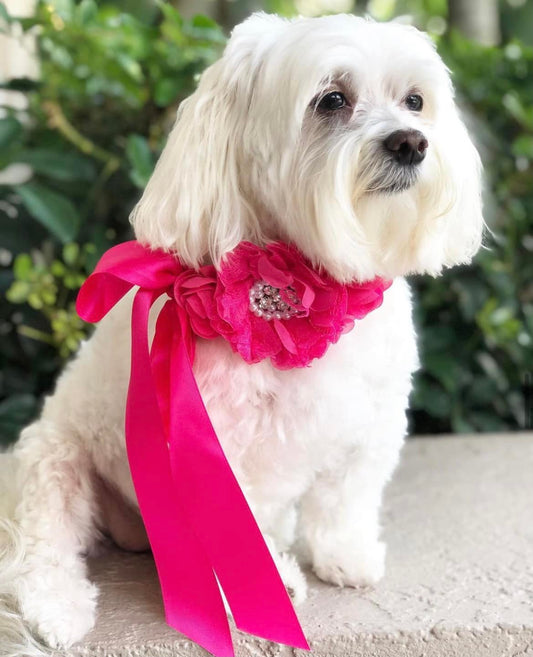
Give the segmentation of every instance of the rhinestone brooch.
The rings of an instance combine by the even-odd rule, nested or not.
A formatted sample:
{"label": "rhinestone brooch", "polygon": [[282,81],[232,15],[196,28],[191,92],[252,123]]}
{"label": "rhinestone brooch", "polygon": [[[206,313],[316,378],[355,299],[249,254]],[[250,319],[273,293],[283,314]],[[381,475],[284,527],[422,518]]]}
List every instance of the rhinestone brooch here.
{"label": "rhinestone brooch", "polygon": [[256,281],[252,287],[249,294],[250,300],[249,308],[255,315],[269,321],[273,319],[283,320],[287,320],[299,314],[299,310],[295,306],[300,305],[300,300],[297,298],[295,290],[289,286],[283,290],[284,298],[282,298],[281,289],[274,287],[263,281]]}

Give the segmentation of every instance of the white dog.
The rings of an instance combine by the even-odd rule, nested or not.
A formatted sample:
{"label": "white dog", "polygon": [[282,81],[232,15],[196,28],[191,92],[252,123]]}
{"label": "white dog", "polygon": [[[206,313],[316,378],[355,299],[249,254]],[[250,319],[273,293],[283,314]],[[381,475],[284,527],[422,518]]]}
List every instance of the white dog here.
{"label": "white dog", "polygon": [[[191,267],[210,262],[216,264],[243,239],[261,245],[277,239],[297,246],[312,262],[343,282],[368,280],[378,276],[394,280],[381,307],[359,322],[309,368],[279,371],[268,361],[247,365],[222,338],[198,342],[194,373],[219,439],[277,562],[282,577],[297,603],[306,596],[306,582],[292,550],[297,537],[301,552],[321,579],[344,587],[375,583],[384,573],[385,546],[380,542],[379,511],[383,488],[395,468],[406,429],[406,409],[417,358],[409,289],[402,276],[412,273],[438,274],[443,268],[469,262],[481,244],[480,160],[458,115],[448,72],[428,38],[410,26],[376,23],[347,15],[288,20],[257,13],[236,28],[221,59],[203,74],[197,91],[181,105],[175,127],[132,220],[139,241],[174,252]],[[94,624],[97,590],[87,579],[84,559],[105,532],[130,549],[146,548],[127,461],[123,428],[128,377],[131,294],[104,319],[59,380],[55,393],[47,399],[40,419],[24,430],[17,448],[19,495],[15,517],[24,556],[7,581],[27,624],[51,646],[67,646],[82,638]]]}

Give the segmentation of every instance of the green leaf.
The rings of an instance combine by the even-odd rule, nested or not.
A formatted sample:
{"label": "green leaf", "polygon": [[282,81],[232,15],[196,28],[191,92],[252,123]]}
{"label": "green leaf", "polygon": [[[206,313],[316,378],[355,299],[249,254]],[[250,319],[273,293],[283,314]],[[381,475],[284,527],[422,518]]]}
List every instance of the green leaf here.
{"label": "green leaf", "polygon": [[508,428],[504,420],[498,416],[495,412],[488,411],[482,410],[484,411],[471,411],[469,414],[469,418],[473,425],[476,427],[477,431],[488,432],[501,432]]}
{"label": "green leaf", "polygon": [[13,266],[13,271],[15,278],[21,281],[29,281],[31,273],[33,269],[33,265],[32,260],[30,255],[26,253],[23,253],[18,255],[15,259]]}
{"label": "green leaf", "polygon": [[137,187],[144,188],[150,178],[154,165],[154,159],[146,138],[136,134],[132,134],[128,136],[126,148],[126,154],[132,169],[129,176]]}
{"label": "green leaf", "polygon": [[157,3],[166,20],[175,24],[180,27],[183,25],[183,20],[180,13],[172,6],[166,2],[162,0],[158,0]]}
{"label": "green leaf", "polygon": [[38,25],[42,26],[42,17],[17,17],[16,21],[18,25],[22,27],[23,31],[27,31],[34,27]]}
{"label": "green leaf", "polygon": [[529,159],[533,159],[533,136],[524,134],[513,141],[512,145],[512,150],[513,154],[517,157],[526,157]]}
{"label": "green leaf", "polygon": [[64,262],[70,266],[74,266],[79,256],[80,249],[77,243],[72,242],[64,245],[62,253]]}
{"label": "green leaf", "polygon": [[448,394],[453,394],[465,383],[465,379],[468,378],[468,372],[463,371],[459,362],[448,352],[440,352],[426,353],[424,356],[424,369],[439,381]]}
{"label": "green leaf", "polygon": [[93,22],[96,17],[98,13],[98,8],[94,0],[82,0],[76,10],[76,17],[81,26],[86,26],[92,22]]}
{"label": "green leaf", "polygon": [[8,116],[4,118],[0,119],[0,152],[5,150],[23,133],[22,124],[13,117]]}
{"label": "green leaf", "polygon": [[493,381],[500,393],[505,393],[510,385],[504,372],[493,356],[488,352],[481,352],[476,355],[476,359],[479,364],[489,379]]}
{"label": "green leaf", "polygon": [[31,291],[31,286],[28,282],[21,280],[17,280],[12,283],[11,287],[7,290],[6,295],[6,299],[11,303],[15,304],[22,303],[26,302]]}
{"label": "green leaf", "polygon": [[518,122],[525,128],[529,130],[533,129],[533,112],[530,108],[525,106],[522,98],[513,90],[505,94],[502,100],[504,106],[514,119]]}
{"label": "green leaf", "polygon": [[455,411],[451,418],[451,426],[454,433],[475,433],[476,428],[464,418],[461,412]]}
{"label": "green leaf", "polygon": [[143,74],[142,69],[138,61],[132,57],[122,53],[116,55],[116,60],[121,66],[124,72],[129,76],[139,83],[143,80]]}
{"label": "green leaf", "polygon": [[444,419],[449,417],[451,412],[451,399],[441,387],[430,382],[425,378],[417,382],[413,398],[413,407],[423,409],[432,416]]}
{"label": "green leaf", "polygon": [[50,266],[50,273],[57,278],[61,278],[65,275],[66,269],[64,263],[58,260],[54,260]]}
{"label": "green leaf", "polygon": [[[464,318],[468,321],[473,321],[477,312],[481,309],[487,300],[488,294],[487,286],[485,281],[481,281],[470,275],[466,275],[457,278],[452,282],[451,287],[456,293],[458,297],[458,302]],[[452,331],[455,342],[457,335]]]}
{"label": "green leaf", "polygon": [[31,150],[26,150],[16,156],[17,161],[29,164],[37,173],[50,178],[63,181],[73,181],[77,180],[92,181],[96,175],[96,170],[94,165],[89,159],[73,153],[63,153],[56,150],[44,148],[36,148]]}
{"label": "green leaf", "polygon": [[217,23],[211,18],[202,14],[198,14],[193,17],[191,22],[193,26],[203,28],[209,28],[213,29],[218,30],[220,29]]}
{"label": "green leaf", "polygon": [[209,41],[215,43],[225,43],[226,39],[217,23],[210,18],[204,15],[197,15],[188,23],[184,24],[183,29],[183,33],[195,39]]}
{"label": "green leaf", "polygon": [[154,101],[158,107],[166,107],[176,100],[177,96],[184,87],[184,80],[177,76],[175,77],[158,79],[155,84],[154,95]]}
{"label": "green leaf", "polygon": [[63,243],[73,241],[77,234],[81,222],[81,218],[78,211],[69,199],[39,183],[28,183],[15,188],[22,200],[29,213]]}
{"label": "green leaf", "polygon": [[69,22],[72,20],[74,14],[75,6],[75,0],[52,0],[49,4],[61,17],[64,21]]}

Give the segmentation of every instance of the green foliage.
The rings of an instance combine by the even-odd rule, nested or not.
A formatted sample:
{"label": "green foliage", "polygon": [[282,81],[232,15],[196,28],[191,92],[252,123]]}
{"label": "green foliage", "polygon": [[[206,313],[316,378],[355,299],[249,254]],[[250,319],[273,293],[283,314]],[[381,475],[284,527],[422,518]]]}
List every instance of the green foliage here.
{"label": "green foliage", "polygon": [[37,413],[41,395],[50,390],[64,360],[72,354],[88,330],[75,313],[74,302],[77,290],[100,256],[112,243],[132,237],[127,217],[152,171],[180,101],[194,89],[196,76],[219,55],[225,39],[219,27],[203,15],[184,21],[175,9],[162,2],[149,10],[140,3],[130,3],[142,10],[138,16],[121,12],[113,2],[59,0],[38,3],[35,17],[20,19],[10,16],[0,2],[0,28],[5,32],[21,29],[36,35],[40,64],[40,80],[14,79],[1,82],[1,88],[25,92],[29,106],[23,113],[4,106],[0,118],[0,171],[17,173],[18,184],[0,184],[0,293],[5,299],[0,308],[0,441],[13,440],[22,426]]}
{"label": "green foliage", "polygon": [[44,258],[45,254],[37,251],[33,259],[29,254],[21,253],[14,259],[13,270],[14,280],[6,294],[6,299],[13,304],[27,303],[33,309],[41,312],[49,322],[51,333],[46,333],[22,324],[19,327],[19,333],[38,339],[53,346],[64,359],[76,351],[80,340],[85,336],[82,320],[77,316],[73,302],[67,303],[71,293],[78,290],[92,269],[92,257],[95,251],[94,245],[86,244],[82,248],[76,243],[66,243],[62,250],[62,260],[55,259],[49,264]]}
{"label": "green foliage", "polygon": [[[30,103],[24,113],[6,108],[0,119],[0,170],[11,171],[17,166],[19,183],[0,185],[0,292],[7,300],[0,306],[0,440],[11,440],[37,412],[41,395],[50,390],[57,373],[88,329],[73,311],[76,291],[103,251],[114,243],[131,237],[127,217],[150,175],[180,101],[193,90],[197,75],[218,56],[225,37],[212,20],[199,16],[187,22],[167,3],[56,0],[38,4],[35,16],[19,20],[9,16],[0,1],[0,30],[9,31],[17,24],[36,35],[41,69],[40,82],[22,78],[3,81],[0,88],[23,91]],[[493,232],[473,267],[453,270],[440,279],[414,278],[418,298],[417,319],[420,328],[423,368],[417,379],[413,398],[412,429],[418,433],[523,428],[526,415],[521,387],[533,365],[533,112],[530,95],[533,55],[531,49],[514,42],[500,48],[484,48],[451,33],[440,38],[439,47],[452,71],[469,124],[479,142],[487,177],[486,216]],[[397,0],[402,11],[417,7],[424,25],[429,28],[431,16],[446,16],[446,0]],[[292,13],[291,0],[272,0],[271,5],[281,12]]]}
{"label": "green foliage", "polygon": [[478,255],[473,266],[459,270],[455,269],[438,279],[423,278],[413,281],[418,290],[418,322],[420,326],[423,370],[417,378],[413,406],[414,428],[420,432],[451,431],[490,431],[526,428],[525,388],[528,372],[533,371],[533,111],[530,86],[533,72],[533,49],[514,42],[502,48],[489,48],[467,41],[455,32],[441,39],[439,49],[453,72],[461,103],[467,110],[466,120],[477,139],[486,172],[485,217],[493,234],[486,234],[485,247]]}

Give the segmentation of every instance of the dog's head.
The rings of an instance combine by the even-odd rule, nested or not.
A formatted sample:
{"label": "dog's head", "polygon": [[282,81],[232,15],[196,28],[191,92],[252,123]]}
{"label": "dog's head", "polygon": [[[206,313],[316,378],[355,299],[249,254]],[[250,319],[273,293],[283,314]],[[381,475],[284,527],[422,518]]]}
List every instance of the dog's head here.
{"label": "dog's head", "polygon": [[176,123],[149,184],[131,219],[139,240],[176,253],[192,267],[210,260],[216,263],[243,239],[259,244],[278,239],[293,243],[314,262],[342,281],[419,272],[438,273],[444,267],[469,261],[480,245],[482,229],[479,157],[458,115],[447,70],[428,38],[413,28],[393,23],[381,24],[346,15],[289,20],[258,13],[236,27],[222,58],[203,74],[197,91],[180,106]]}

